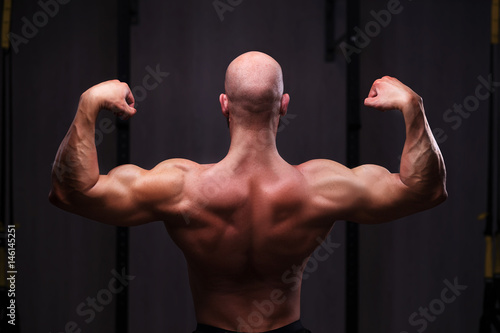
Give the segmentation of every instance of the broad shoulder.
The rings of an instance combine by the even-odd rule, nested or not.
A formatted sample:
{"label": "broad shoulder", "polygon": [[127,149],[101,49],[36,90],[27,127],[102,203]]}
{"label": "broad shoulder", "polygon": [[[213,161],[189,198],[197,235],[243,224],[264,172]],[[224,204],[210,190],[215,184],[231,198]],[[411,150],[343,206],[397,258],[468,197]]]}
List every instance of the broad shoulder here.
{"label": "broad shoulder", "polygon": [[146,178],[160,175],[170,174],[174,173],[178,175],[187,172],[197,170],[201,170],[207,167],[206,165],[202,165],[186,159],[175,158],[177,159],[170,159],[160,162],[156,166],[149,170],[132,164],[127,164],[119,166],[110,171],[108,175],[112,177],[127,180]]}
{"label": "broad shoulder", "polygon": [[336,162],[332,160],[324,159],[315,159],[296,166],[296,169],[302,173],[306,179],[314,179],[318,177],[322,177],[326,176],[330,177],[335,176],[340,176],[347,177],[353,175],[353,171],[340,163]]}
{"label": "broad shoulder", "polygon": [[335,202],[336,206],[350,200],[346,199],[352,197],[354,193],[358,193],[362,191],[363,184],[360,181],[355,169],[351,169],[335,161],[322,159],[308,161],[296,167],[303,175],[306,181],[309,185],[312,191],[313,195],[326,199],[331,202]]}
{"label": "broad shoulder", "polygon": [[166,160],[159,163],[153,168],[144,172],[143,177],[139,177],[138,195],[156,204],[157,209],[162,212],[162,220],[166,216],[163,214],[177,213],[184,207],[186,202],[189,198],[190,189],[192,188],[192,180],[200,178],[198,177],[203,171],[208,169],[212,165],[206,164],[202,164],[186,159],[175,158]]}
{"label": "broad shoulder", "polygon": [[[388,182],[396,182],[400,178],[396,175],[391,173],[386,169],[380,166],[367,164],[351,169],[335,161],[322,159],[308,161],[296,167],[304,176],[310,185],[317,189],[321,189],[321,192],[331,193],[332,189],[338,190],[340,187],[347,191],[354,191],[361,192],[368,188],[373,187],[374,183],[379,181]],[[338,193],[344,193],[342,191]]]}
{"label": "broad shoulder", "polygon": [[205,170],[209,169],[211,165],[207,164],[200,164],[190,160],[178,158],[173,159],[169,159],[159,163],[155,167],[143,174],[143,182],[147,183],[151,187],[162,188],[162,192],[166,188],[170,188],[175,192],[179,194],[183,192],[185,188],[187,179],[196,179],[198,175]]}
{"label": "broad shoulder", "polygon": [[170,159],[161,162],[154,167],[150,172],[157,173],[162,173],[166,171],[170,171],[177,170],[178,172],[182,172],[199,171],[205,169],[209,165],[200,164],[190,160],[186,159],[178,158]]}
{"label": "broad shoulder", "polygon": [[169,197],[181,197],[184,191],[186,180],[191,175],[196,174],[209,167],[190,160],[177,158],[175,159],[169,159],[161,162],[151,169],[147,170],[134,165],[125,165],[113,170],[114,175],[124,180],[129,180],[129,183],[133,184],[136,192],[145,198],[162,200]]}

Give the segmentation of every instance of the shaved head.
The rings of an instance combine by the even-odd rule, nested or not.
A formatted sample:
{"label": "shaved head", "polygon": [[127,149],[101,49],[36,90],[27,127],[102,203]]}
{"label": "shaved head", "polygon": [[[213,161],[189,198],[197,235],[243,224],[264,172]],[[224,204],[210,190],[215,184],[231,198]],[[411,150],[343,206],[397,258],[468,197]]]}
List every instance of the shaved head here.
{"label": "shaved head", "polygon": [[281,67],[278,62],[268,55],[261,52],[252,51],[244,54],[232,61],[227,70],[225,80],[225,90],[230,103],[234,108],[243,110],[254,113],[269,112],[277,112],[280,106],[281,99],[283,95],[283,79]]}

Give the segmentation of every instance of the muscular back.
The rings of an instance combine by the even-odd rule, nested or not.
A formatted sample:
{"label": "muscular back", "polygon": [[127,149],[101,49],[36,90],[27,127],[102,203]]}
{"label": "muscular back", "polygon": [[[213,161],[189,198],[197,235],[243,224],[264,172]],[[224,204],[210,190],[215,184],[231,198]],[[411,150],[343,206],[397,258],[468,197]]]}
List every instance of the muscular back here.
{"label": "muscular back", "polygon": [[[57,153],[53,168],[50,201],[60,208],[100,222],[123,226],[132,226],[162,220],[174,240],[184,253],[187,260],[197,319],[201,323],[235,331],[266,331],[287,325],[300,318],[300,284],[288,285],[284,275],[292,269],[298,278],[302,277],[300,266],[327,234],[336,220],[347,220],[362,223],[379,223],[389,221],[436,206],[446,199],[446,172],[443,159],[427,122],[422,100],[415,92],[394,78],[385,77],[374,82],[365,104],[381,110],[399,109],[405,118],[406,134],[399,174],[393,174],[380,166],[366,165],[350,169],[330,160],[313,160],[296,167],[291,166],[279,156],[276,145],[279,117],[285,116],[290,98],[283,91],[281,70],[276,62],[266,55],[251,52],[234,60],[226,75],[226,93],[220,96],[222,113],[228,120],[232,144],[225,159],[214,165],[202,165],[186,160],[167,160],[150,171],[131,165],[118,166],[105,176],[99,173],[95,140],[95,124],[99,110],[106,109],[126,118],[135,115],[134,99],[128,85],[115,81],[108,81],[93,87],[82,95],[75,118]],[[241,322],[257,310],[263,315],[250,327]]]}
{"label": "muscular back", "polygon": [[[244,316],[255,310],[253,303],[268,300],[273,291],[277,291],[282,304],[277,305],[264,330],[298,320],[300,288],[285,282],[283,275],[293,267],[300,266],[319,244],[317,238],[326,236],[333,224],[333,220],[315,216],[310,185],[301,172],[281,159],[265,165],[246,163],[234,163],[226,159],[218,164],[201,166],[190,162],[178,161],[185,170],[183,196],[178,205],[179,209],[174,216],[166,217],[165,224],[172,238],[184,253],[189,267],[190,278],[199,322],[206,322],[217,318],[216,324],[234,328],[238,316]],[[221,304],[232,304],[228,308]]]}

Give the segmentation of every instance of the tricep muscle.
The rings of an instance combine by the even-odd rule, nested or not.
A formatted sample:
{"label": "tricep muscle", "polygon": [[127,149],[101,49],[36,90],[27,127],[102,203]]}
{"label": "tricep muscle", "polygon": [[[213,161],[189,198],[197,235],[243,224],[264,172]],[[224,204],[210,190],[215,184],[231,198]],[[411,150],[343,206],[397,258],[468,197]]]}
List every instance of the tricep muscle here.
{"label": "tricep muscle", "polygon": [[176,167],[175,162],[165,161],[151,170],[145,170],[133,165],[124,165],[111,170],[108,175],[100,175],[96,184],[85,192],[73,194],[69,200],[69,205],[63,208],[88,218],[104,223],[122,226],[132,226],[160,220],[163,216],[162,211],[174,206],[182,195],[184,174],[182,170]]}

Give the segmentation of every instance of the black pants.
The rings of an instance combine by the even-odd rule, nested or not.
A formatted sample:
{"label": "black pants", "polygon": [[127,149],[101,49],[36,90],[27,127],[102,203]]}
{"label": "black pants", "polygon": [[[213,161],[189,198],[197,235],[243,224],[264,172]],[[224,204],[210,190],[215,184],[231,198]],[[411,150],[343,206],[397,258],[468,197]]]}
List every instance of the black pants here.
{"label": "black pants", "polygon": [[[266,332],[260,332],[263,333],[310,333],[312,332],[304,328],[299,319],[299,321],[293,323],[281,328]],[[198,324],[195,333],[238,333],[233,331],[229,331],[215,327],[202,324]]]}

